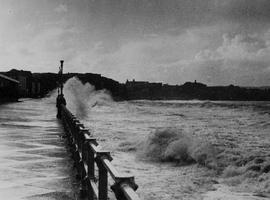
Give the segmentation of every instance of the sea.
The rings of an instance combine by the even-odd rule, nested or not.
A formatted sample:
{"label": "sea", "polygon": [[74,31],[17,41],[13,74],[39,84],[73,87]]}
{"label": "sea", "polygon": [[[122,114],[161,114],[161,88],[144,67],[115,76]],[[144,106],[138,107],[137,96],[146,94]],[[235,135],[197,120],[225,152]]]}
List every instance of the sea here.
{"label": "sea", "polygon": [[[76,78],[71,78],[64,84],[64,92],[68,109],[74,113],[90,132],[92,136],[97,138],[98,142],[102,149],[110,151],[113,158],[113,164],[119,172],[129,175],[133,175],[138,186],[137,192],[141,199],[148,200],[156,199],[165,200],[270,200],[270,102],[230,101],[201,101],[197,100],[181,101],[163,101],[137,100],[115,102],[107,90],[97,90],[90,84],[83,84]],[[65,147],[62,127],[55,117],[56,111],[55,104],[57,93],[54,91],[46,97],[41,99],[24,99],[19,102],[0,106],[1,160],[0,168],[3,173],[1,177],[0,194],[5,194],[8,199],[43,198],[53,199],[53,195],[60,199],[70,199],[73,181],[68,177],[73,175],[70,171],[72,164]],[[11,198],[12,194],[16,194],[18,198]],[[6,173],[10,178],[3,177]],[[113,200],[113,195],[111,191],[110,196]],[[11,185],[7,191],[7,184]],[[60,187],[61,191],[54,191]],[[17,160],[11,159],[12,155]]]}
{"label": "sea", "polygon": [[97,139],[102,148],[111,152],[113,159],[113,163],[122,174],[133,174],[139,187],[137,191],[141,198],[146,200],[155,199],[169,200],[188,199],[193,200],[197,199],[214,200],[230,199],[241,200],[270,199],[270,102],[232,101],[203,101],[197,100],[181,101],[139,100],[115,102],[108,91],[104,90],[97,91],[91,84],[82,84],[77,78],[71,78],[65,85],[64,93],[67,100],[67,106],[84,124]]}

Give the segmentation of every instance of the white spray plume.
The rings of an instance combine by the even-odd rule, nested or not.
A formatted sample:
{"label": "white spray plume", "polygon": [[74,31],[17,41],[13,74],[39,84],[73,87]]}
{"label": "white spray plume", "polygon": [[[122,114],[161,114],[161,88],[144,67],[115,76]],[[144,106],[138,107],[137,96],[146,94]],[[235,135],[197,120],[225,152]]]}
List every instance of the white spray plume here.
{"label": "white spray plume", "polygon": [[67,102],[67,106],[78,118],[83,119],[87,117],[89,112],[92,107],[99,105],[103,105],[112,102],[112,98],[110,94],[107,90],[95,90],[94,86],[88,83],[84,84],[76,77],[72,77],[65,83],[64,88],[64,95]]}

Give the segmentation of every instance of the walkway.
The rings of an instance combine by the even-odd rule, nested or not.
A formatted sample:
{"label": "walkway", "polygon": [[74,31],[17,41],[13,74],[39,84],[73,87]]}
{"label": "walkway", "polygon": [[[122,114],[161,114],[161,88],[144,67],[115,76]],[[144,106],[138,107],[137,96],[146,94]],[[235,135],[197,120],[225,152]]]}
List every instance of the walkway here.
{"label": "walkway", "polygon": [[27,99],[22,102],[0,105],[0,199],[17,200],[25,199],[26,200],[37,200],[41,199],[46,200],[63,199],[67,200],[72,199],[76,199],[74,192],[77,185],[73,179],[72,170],[72,164],[65,146],[64,141],[61,137],[62,129],[56,118],[55,99],[31,100]]}

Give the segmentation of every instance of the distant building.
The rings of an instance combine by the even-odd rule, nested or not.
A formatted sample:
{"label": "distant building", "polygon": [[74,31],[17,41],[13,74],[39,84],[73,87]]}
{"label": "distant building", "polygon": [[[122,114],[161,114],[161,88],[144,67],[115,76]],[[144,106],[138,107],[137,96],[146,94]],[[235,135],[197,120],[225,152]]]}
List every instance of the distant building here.
{"label": "distant building", "polygon": [[208,86],[206,84],[200,83],[195,80],[192,84],[192,82],[187,82],[183,84],[183,87],[187,89],[194,89],[205,88]]}
{"label": "distant building", "polygon": [[17,100],[19,96],[18,90],[19,86],[19,81],[16,80],[3,74],[0,74],[0,101]]}
{"label": "distant building", "polygon": [[150,88],[155,87],[162,87],[162,83],[155,83],[144,81],[135,81],[135,79],[134,79],[131,81],[127,80],[126,82],[126,86],[127,88],[138,87],[152,87]]}
{"label": "distant building", "polygon": [[36,97],[40,95],[41,91],[41,86],[39,85],[41,85],[39,81],[34,79],[32,81],[31,91],[31,95],[32,97]]}
{"label": "distant building", "polygon": [[160,96],[160,92],[162,87],[162,83],[152,83],[144,81],[136,81],[133,79],[134,80],[130,81],[127,80],[125,84],[127,94],[129,98],[134,99],[144,99],[142,98],[151,99],[157,98]]}
{"label": "distant building", "polygon": [[131,87],[143,87],[149,84],[149,82],[143,81],[135,81],[135,79],[134,79],[131,81],[127,80],[126,83],[126,87],[130,88]]}
{"label": "distant building", "polygon": [[31,75],[33,74],[29,71],[19,70],[13,69],[9,71],[5,74],[12,78],[17,80],[20,82],[19,87],[19,92],[20,96],[25,97],[34,97],[39,96],[41,88],[40,87],[40,82]]}

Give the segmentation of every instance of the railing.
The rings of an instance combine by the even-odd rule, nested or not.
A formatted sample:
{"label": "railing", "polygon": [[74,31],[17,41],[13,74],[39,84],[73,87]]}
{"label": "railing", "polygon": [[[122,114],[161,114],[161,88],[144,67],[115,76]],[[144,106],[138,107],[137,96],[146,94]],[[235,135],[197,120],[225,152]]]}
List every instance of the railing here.
{"label": "railing", "polygon": [[[102,150],[98,144],[96,140],[78,119],[62,104],[61,107],[61,117],[67,136],[68,141],[70,145],[72,154],[78,173],[78,177],[81,181],[81,192],[82,196],[87,197],[91,200],[93,199],[104,200],[108,200],[108,174],[110,174],[115,183],[110,187],[118,200],[139,200],[138,196],[135,192],[138,187],[135,182],[133,176],[124,176],[118,172],[115,168],[111,163],[112,159],[110,152]],[[95,175],[98,170],[98,176]]]}

